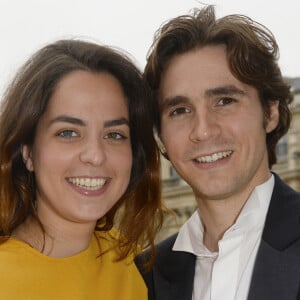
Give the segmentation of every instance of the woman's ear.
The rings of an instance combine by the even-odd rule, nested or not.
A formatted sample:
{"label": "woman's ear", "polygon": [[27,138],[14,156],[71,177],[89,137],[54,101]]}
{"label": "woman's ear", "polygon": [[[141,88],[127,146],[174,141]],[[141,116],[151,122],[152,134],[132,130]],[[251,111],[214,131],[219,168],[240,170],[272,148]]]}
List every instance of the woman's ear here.
{"label": "woman's ear", "polygon": [[28,171],[32,172],[34,169],[32,159],[32,152],[31,148],[27,145],[21,145],[21,152],[24,163]]}
{"label": "woman's ear", "polygon": [[269,133],[274,130],[277,126],[279,121],[279,108],[278,110],[279,105],[279,101],[278,100],[276,101],[270,101],[269,103],[270,113],[267,119],[266,120],[266,132]]}

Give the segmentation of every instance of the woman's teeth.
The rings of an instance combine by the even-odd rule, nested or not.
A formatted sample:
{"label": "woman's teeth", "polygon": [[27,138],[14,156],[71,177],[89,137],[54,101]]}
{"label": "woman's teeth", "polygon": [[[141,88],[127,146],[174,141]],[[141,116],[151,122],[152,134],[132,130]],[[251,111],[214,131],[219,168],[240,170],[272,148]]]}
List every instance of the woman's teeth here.
{"label": "woman's teeth", "polygon": [[91,190],[95,190],[99,189],[104,186],[105,182],[106,184],[106,179],[102,178],[68,178],[68,181],[73,184],[81,188]]}

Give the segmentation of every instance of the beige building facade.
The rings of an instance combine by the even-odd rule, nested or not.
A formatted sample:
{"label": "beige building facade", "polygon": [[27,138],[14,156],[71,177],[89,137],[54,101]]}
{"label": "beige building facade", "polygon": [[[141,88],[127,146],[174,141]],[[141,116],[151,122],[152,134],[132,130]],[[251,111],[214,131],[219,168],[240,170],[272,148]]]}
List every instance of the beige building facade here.
{"label": "beige building facade", "polygon": [[[173,215],[169,213],[166,214],[164,224],[157,238],[157,242],[172,234],[178,231],[179,227],[186,221],[197,208],[191,188],[180,178],[167,159],[162,158],[163,197],[163,199],[167,207],[172,209],[174,213]],[[291,127],[287,135],[282,138],[278,144],[277,151],[277,156],[278,160],[277,164],[273,167],[273,171],[277,173],[284,181],[296,190],[300,191],[300,78],[291,78],[293,79],[288,79],[291,85],[294,96],[294,100],[291,108],[293,115]]]}

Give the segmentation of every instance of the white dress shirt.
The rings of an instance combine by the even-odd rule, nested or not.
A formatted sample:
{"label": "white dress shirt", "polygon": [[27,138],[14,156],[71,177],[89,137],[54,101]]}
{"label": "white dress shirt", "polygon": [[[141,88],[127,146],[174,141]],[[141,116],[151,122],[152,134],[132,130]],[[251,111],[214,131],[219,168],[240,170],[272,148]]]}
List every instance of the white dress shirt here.
{"label": "white dress shirt", "polygon": [[198,209],[181,228],[177,238],[173,247],[173,251],[181,251],[193,253],[196,257],[196,261],[193,294],[193,300],[246,300],[248,294],[253,268],[261,237],[274,185],[274,176],[272,175],[269,180],[255,188],[243,208],[235,224],[228,229],[218,243],[219,252],[211,252],[203,245],[203,226],[200,217],[201,213]]}

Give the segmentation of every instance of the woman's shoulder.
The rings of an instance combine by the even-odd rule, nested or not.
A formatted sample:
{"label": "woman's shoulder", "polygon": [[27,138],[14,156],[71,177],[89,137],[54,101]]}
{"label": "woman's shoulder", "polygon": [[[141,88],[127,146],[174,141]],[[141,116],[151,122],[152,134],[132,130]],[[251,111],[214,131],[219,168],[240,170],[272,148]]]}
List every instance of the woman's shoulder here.
{"label": "woman's shoulder", "polygon": [[[96,240],[100,246],[101,252],[104,254],[108,254],[109,256],[113,256],[117,259],[119,257],[121,252],[120,248],[124,241],[124,239],[118,230],[114,228],[111,229],[107,231],[96,231],[95,234]],[[132,262],[135,256],[135,252],[138,252],[132,249],[124,259],[128,261]],[[139,248],[138,251],[139,253]]]}
{"label": "woman's shoulder", "polygon": [[118,241],[120,237],[120,234],[118,230],[114,228],[111,229],[107,231],[95,231],[95,234],[96,238],[105,240],[109,243],[114,243]]}
{"label": "woman's shoulder", "polygon": [[99,245],[101,249],[101,252],[105,252],[110,251],[116,252],[119,245],[119,241],[120,235],[118,231],[114,228],[107,231],[95,231],[95,239],[94,239]]}
{"label": "woman's shoulder", "polygon": [[0,244],[0,251],[3,252],[7,250],[7,251],[11,250],[20,251],[30,250],[31,248],[32,247],[28,244],[22,241],[12,237],[11,237],[4,241]]}

